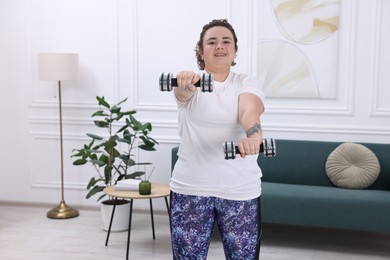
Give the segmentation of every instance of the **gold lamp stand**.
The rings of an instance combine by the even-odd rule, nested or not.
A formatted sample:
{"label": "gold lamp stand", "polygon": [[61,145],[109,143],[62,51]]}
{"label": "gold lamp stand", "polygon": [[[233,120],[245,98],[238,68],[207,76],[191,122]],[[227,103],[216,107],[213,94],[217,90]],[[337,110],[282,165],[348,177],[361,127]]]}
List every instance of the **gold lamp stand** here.
{"label": "gold lamp stand", "polygon": [[64,219],[71,218],[79,216],[79,214],[78,210],[74,209],[66,204],[65,200],[64,199],[64,181],[63,160],[63,144],[62,123],[62,101],[61,92],[61,81],[58,81],[59,104],[60,129],[60,140],[61,162],[61,201],[59,205],[46,213],[48,218],[60,219]]}
{"label": "gold lamp stand", "polygon": [[59,113],[60,135],[61,169],[61,201],[58,206],[47,212],[47,217],[55,219],[65,219],[79,216],[79,212],[66,204],[64,198],[64,178],[63,155],[63,143],[62,120],[62,108],[61,85],[61,80],[74,80],[77,78],[78,64],[78,54],[74,53],[40,53],[38,56],[38,75],[40,80],[53,80],[58,81],[59,105]]}
{"label": "gold lamp stand", "polygon": [[48,218],[59,219],[64,219],[71,218],[79,216],[79,214],[78,210],[74,209],[67,205],[65,201],[63,200],[62,199],[60,203],[58,206],[47,212],[47,216]]}

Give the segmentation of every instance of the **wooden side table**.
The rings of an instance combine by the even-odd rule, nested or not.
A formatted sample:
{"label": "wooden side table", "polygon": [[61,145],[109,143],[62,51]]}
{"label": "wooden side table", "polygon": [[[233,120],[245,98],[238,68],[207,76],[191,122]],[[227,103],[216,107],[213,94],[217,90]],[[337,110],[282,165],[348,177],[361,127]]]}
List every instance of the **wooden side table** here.
{"label": "wooden side table", "polygon": [[[150,203],[150,208],[152,228],[153,238],[154,240],[155,238],[154,220],[153,213],[153,208],[152,199],[157,198],[164,198],[165,200],[169,218],[170,218],[170,211],[167,197],[170,196],[170,189],[168,184],[164,184],[152,183],[151,194],[149,195],[140,195],[138,190],[136,191],[131,191],[115,190],[115,186],[105,187],[104,192],[108,195],[114,197],[116,201],[118,198],[129,199],[130,201],[130,207],[129,222],[128,231],[127,244],[126,259],[128,259],[129,253],[130,242],[131,226],[132,216],[133,200],[138,199],[149,199]],[[105,246],[109,245],[108,244],[113,219],[115,212],[116,204],[114,204],[112,211],[109,227],[107,234]]]}

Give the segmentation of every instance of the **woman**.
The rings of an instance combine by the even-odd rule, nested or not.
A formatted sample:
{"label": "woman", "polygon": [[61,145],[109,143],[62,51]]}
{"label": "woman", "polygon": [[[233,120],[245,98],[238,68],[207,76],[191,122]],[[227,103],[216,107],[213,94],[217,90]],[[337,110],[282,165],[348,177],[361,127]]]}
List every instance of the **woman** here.
{"label": "woman", "polygon": [[[214,20],[204,26],[195,50],[199,69],[214,76],[213,92],[200,92],[194,84],[201,79],[199,73],[184,70],[177,75],[178,86],[174,91],[179,110],[179,131],[181,142],[178,153],[178,159],[173,172],[171,182],[171,220],[172,244],[174,259],[206,259],[214,225],[216,221],[221,234],[226,259],[258,259],[260,247],[261,227],[260,215],[261,171],[257,163],[257,157],[262,139],[260,117],[264,110],[263,93],[259,84],[254,78],[243,74],[237,74],[231,71],[237,51],[237,38],[233,27],[225,20]],[[233,140],[237,143],[241,156],[233,160],[225,160],[222,146],[223,142]]]}

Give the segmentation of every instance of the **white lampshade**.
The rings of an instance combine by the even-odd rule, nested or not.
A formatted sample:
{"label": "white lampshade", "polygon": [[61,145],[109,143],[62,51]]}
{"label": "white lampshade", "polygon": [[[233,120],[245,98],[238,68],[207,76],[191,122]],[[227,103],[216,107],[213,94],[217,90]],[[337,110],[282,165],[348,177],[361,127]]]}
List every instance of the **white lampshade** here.
{"label": "white lampshade", "polygon": [[78,54],[72,53],[38,53],[38,78],[41,80],[54,80],[58,81],[69,80],[73,80],[77,79],[78,71]]}

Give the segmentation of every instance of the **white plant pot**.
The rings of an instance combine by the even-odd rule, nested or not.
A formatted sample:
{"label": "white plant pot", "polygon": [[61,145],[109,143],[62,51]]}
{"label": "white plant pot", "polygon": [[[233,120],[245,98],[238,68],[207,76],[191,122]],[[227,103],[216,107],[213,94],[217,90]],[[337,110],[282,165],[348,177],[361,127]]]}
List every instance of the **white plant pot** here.
{"label": "white plant pot", "polygon": [[[128,200],[126,204],[121,204],[116,206],[115,211],[114,218],[112,223],[111,232],[119,232],[128,230],[129,217],[130,211],[130,203]],[[102,203],[101,204],[102,229],[105,231],[108,231],[111,217],[112,213],[113,205],[109,205]]]}

